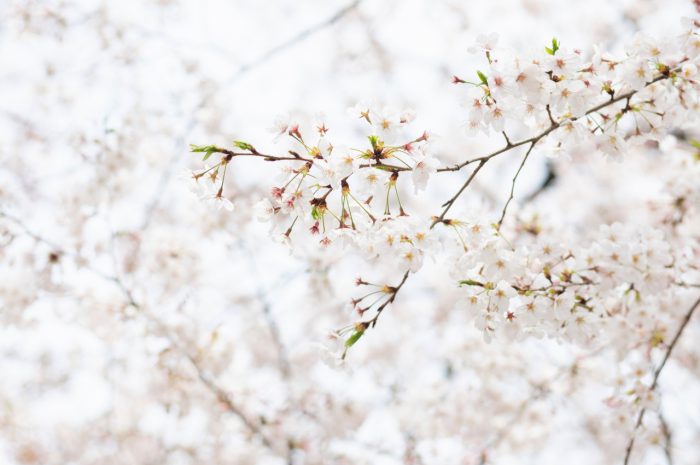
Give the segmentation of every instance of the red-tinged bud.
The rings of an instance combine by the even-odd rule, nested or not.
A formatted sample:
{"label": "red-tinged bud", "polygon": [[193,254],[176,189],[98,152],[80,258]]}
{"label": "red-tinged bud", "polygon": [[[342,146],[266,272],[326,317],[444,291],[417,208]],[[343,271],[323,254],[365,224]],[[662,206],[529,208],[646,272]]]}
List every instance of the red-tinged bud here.
{"label": "red-tinged bud", "polygon": [[332,241],[327,237],[325,237],[318,242],[324,247],[330,245]]}
{"label": "red-tinged bud", "polygon": [[271,193],[272,197],[279,200],[285,192],[285,188],[283,187],[274,187],[271,189]]}
{"label": "red-tinged bud", "polygon": [[453,75],[452,78],[452,83],[455,84],[459,84],[466,83],[466,81],[462,80],[462,79],[455,75]]}
{"label": "red-tinged bud", "polygon": [[319,229],[319,223],[318,221],[314,223],[314,224],[310,229],[311,234],[316,235],[314,234],[319,234],[320,230]]}
{"label": "red-tinged bud", "polygon": [[299,138],[297,139],[302,139],[298,124],[295,124],[297,125],[290,126],[288,130],[288,134],[291,136]]}
{"label": "red-tinged bud", "polygon": [[222,198],[223,196],[223,186],[221,186],[217,192],[216,194],[216,198]]}

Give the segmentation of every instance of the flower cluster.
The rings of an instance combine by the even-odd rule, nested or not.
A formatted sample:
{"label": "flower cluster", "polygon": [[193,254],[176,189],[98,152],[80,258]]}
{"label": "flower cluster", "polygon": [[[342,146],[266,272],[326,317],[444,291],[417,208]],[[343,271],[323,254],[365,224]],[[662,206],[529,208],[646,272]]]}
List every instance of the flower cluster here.
{"label": "flower cluster", "polygon": [[[488,63],[486,72],[477,71],[478,81],[473,82],[454,76],[453,82],[468,85],[468,129],[473,131],[517,133],[524,131],[540,131],[558,127],[549,138],[548,153],[592,152],[597,151],[613,156],[624,154],[628,144],[638,144],[663,135],[665,126],[697,122],[698,111],[698,57],[700,53],[700,43],[693,20],[686,20],[684,24],[686,33],[660,42],[640,34],[628,45],[625,56],[614,56],[595,49],[592,54],[585,54],[581,50],[564,48],[556,39],[538,55],[526,57],[496,47],[497,40],[493,36],[480,38],[478,49],[485,52]],[[652,84],[661,80],[668,81],[658,85]]]}
{"label": "flower cluster", "polygon": [[650,337],[660,323],[651,310],[665,290],[673,284],[673,258],[668,244],[659,230],[642,231],[617,223],[610,226],[602,225],[587,247],[568,248],[538,235],[528,243],[514,248],[497,234],[489,233],[489,229],[479,225],[462,224],[455,226],[464,230],[467,251],[457,262],[453,272],[468,291],[463,304],[474,317],[476,326],[483,331],[487,340],[499,336],[508,339],[520,338],[525,335],[546,336],[585,344],[593,338],[607,338],[604,326],[619,318],[637,330],[641,324]]}

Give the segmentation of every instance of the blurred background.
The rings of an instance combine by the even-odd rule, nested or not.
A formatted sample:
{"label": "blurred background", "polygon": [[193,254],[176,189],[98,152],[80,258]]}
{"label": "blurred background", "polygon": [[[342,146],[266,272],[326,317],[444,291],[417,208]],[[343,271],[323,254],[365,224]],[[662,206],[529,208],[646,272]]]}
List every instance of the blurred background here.
{"label": "blurred background", "polygon": [[[427,276],[405,303],[404,319],[389,315],[365,347],[359,347],[355,369],[341,372],[324,363],[323,335],[349,321],[346,304],[355,270],[330,268],[339,257],[326,257],[316,263],[300,259],[267,238],[266,227],[251,220],[251,204],[268,190],[271,173],[263,164],[245,161],[231,173],[229,193],[236,208],[233,213],[213,209],[191,194],[186,172],[202,165],[188,151],[189,143],[227,145],[238,138],[270,151],[276,150],[269,129],[278,115],[291,114],[303,119],[324,112],[333,136],[351,143],[363,137],[345,109],[364,99],[417,110],[417,131],[428,128],[439,139],[440,157],[448,161],[479,153],[494,141],[467,137],[463,96],[450,82],[452,75],[471,75],[484,58],[466,52],[479,34],[499,33],[499,44],[522,52],[540,48],[556,36],[566,47],[618,51],[640,29],[654,36],[676,30],[681,17],[693,14],[695,6],[689,0],[344,0],[122,0],[118,1],[0,0],[0,464],[290,463],[480,463],[486,448],[493,463],[599,463],[614,462],[589,419],[598,409],[568,397],[568,379],[553,398],[526,411],[523,407],[548,396],[542,385],[561,378],[559,369],[580,355],[573,349],[534,342],[511,348],[485,346],[470,324],[449,313],[455,295]],[[502,181],[505,161],[492,167],[477,190],[501,199],[509,186]],[[523,192],[541,183],[546,171],[543,158],[527,168],[522,185]],[[447,198],[458,177],[431,188],[430,198]],[[678,446],[698,440],[697,422],[677,435]],[[534,428],[524,431],[508,426],[522,417]],[[429,329],[433,322],[453,319],[452,329]],[[531,354],[527,363],[508,356],[523,350]],[[255,431],[262,428],[273,438],[268,446]],[[458,422],[442,410],[464,410]]]}

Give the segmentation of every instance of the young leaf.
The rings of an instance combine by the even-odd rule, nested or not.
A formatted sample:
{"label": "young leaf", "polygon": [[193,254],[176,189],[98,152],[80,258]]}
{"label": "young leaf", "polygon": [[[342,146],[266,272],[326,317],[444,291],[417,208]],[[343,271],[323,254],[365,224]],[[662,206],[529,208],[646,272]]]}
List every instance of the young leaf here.
{"label": "young leaf", "polygon": [[345,347],[348,348],[352,347],[363,335],[364,334],[364,330],[356,330],[345,342]]}
{"label": "young leaf", "polygon": [[194,153],[195,152],[206,152],[215,150],[217,148],[214,146],[208,145],[202,146],[194,144],[190,144],[190,151]]}
{"label": "young leaf", "polygon": [[246,142],[237,140],[233,142],[233,145],[242,150],[248,151],[252,153],[257,153],[256,149],[250,144]]}
{"label": "young leaf", "polygon": [[190,151],[194,153],[205,153],[201,161],[206,161],[212,154],[219,151],[218,147],[211,145],[199,146],[194,144],[190,144]]}
{"label": "young leaf", "polygon": [[558,51],[560,47],[560,43],[559,42],[556,38],[552,38],[552,46],[551,48],[547,47],[545,47],[545,51],[550,55],[555,55],[557,51]]}
{"label": "young leaf", "polygon": [[486,86],[488,86],[488,82],[487,77],[484,73],[478,70],[476,71],[481,83]]}

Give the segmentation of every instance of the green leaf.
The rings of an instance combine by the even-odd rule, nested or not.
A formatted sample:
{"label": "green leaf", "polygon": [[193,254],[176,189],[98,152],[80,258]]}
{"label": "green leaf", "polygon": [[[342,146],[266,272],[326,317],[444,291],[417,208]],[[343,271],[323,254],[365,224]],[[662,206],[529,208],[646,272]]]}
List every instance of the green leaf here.
{"label": "green leaf", "polygon": [[321,216],[317,206],[315,205],[314,205],[311,210],[311,215],[314,220],[319,220]]}
{"label": "green leaf", "polygon": [[190,151],[193,152],[205,152],[212,151],[216,150],[216,147],[211,145],[207,145],[201,146],[194,144],[190,144]]}
{"label": "green leaf", "polygon": [[700,141],[695,139],[693,139],[689,142],[694,148],[699,149],[700,149]]}
{"label": "green leaf", "polygon": [[487,77],[484,73],[478,70],[476,72],[479,78],[481,83],[486,86],[488,86],[488,82]]}
{"label": "green leaf", "polygon": [[356,330],[345,342],[345,347],[348,348],[352,347],[363,335],[365,331],[363,330]]}
{"label": "green leaf", "polygon": [[460,286],[466,285],[471,286],[478,286],[482,287],[483,285],[482,283],[474,280],[468,280],[460,280],[459,283]]}
{"label": "green leaf", "polygon": [[246,142],[237,140],[233,142],[233,145],[242,150],[248,151],[252,153],[257,153],[256,149],[250,144]]}
{"label": "green leaf", "polygon": [[382,140],[376,135],[369,135],[368,138],[374,151],[380,150],[383,148],[384,144]]}
{"label": "green leaf", "polygon": [[194,153],[205,153],[201,161],[206,161],[212,154],[221,151],[218,147],[212,145],[208,145],[200,146],[194,144],[190,144],[190,151]]}
{"label": "green leaf", "polygon": [[555,55],[556,53],[560,48],[560,43],[556,38],[552,38],[552,46],[551,48],[547,47],[545,47],[545,51],[550,55]]}

